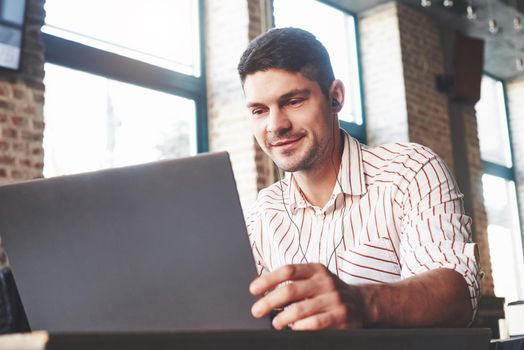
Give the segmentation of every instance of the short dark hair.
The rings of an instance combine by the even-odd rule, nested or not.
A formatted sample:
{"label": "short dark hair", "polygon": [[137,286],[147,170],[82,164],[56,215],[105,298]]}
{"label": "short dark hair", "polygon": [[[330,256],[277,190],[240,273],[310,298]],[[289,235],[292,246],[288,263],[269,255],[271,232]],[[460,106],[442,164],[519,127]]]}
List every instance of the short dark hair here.
{"label": "short dark hair", "polygon": [[260,71],[265,71],[273,68],[280,69],[295,73],[299,72],[309,79],[318,83],[324,95],[329,98],[329,89],[334,79],[334,75],[328,52],[322,44],[318,41],[314,35],[304,30],[290,27],[291,28],[275,28],[270,30],[254,39],[248,46],[241,57],[238,67],[238,71],[243,86],[247,76]]}

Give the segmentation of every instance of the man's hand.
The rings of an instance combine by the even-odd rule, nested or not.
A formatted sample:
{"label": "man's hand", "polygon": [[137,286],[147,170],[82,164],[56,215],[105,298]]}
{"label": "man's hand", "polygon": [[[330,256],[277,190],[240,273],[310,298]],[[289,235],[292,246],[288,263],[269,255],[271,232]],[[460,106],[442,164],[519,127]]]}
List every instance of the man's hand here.
{"label": "man's hand", "polygon": [[[267,274],[261,276],[250,284],[250,290],[253,295],[261,295],[268,293],[255,303],[252,308],[252,314],[256,317],[262,317],[269,314],[272,310],[286,307],[273,320],[273,326],[277,329],[282,329],[289,325],[294,330],[315,330],[327,328],[341,329],[346,328],[358,328],[364,326],[366,317],[364,299],[360,292],[359,287],[346,284],[324,266],[320,264],[300,264],[296,265],[287,265]],[[291,282],[284,285],[279,287],[279,283]]]}
{"label": "man's hand", "polygon": [[250,286],[251,293],[255,295],[265,295],[253,305],[252,312],[255,317],[262,317],[269,314],[273,309],[286,308],[273,319],[273,324],[276,329],[282,329],[289,325],[295,330],[315,330],[327,328],[392,327],[465,327],[470,323],[473,313],[468,287],[464,278],[458,272],[444,268],[431,270],[394,283],[351,285],[346,284],[320,264],[301,264],[299,265],[287,265],[256,279]]}

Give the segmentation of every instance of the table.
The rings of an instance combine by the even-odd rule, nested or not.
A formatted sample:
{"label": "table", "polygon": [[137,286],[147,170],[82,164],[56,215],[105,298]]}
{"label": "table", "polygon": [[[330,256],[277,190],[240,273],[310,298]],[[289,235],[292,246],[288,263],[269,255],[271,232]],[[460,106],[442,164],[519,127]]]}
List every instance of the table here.
{"label": "table", "polygon": [[11,343],[12,347],[8,347],[0,336],[0,349],[36,350],[169,350],[188,349],[195,350],[219,349],[236,350],[244,349],[255,350],[299,350],[327,349],[331,350],[372,349],[407,350],[421,349],[430,350],[489,350],[490,329],[364,329],[362,330],[305,332],[278,331],[178,332],[136,333],[90,333],[60,334],[40,332],[32,335],[34,342],[27,341],[22,345],[24,336],[18,336],[19,345]]}

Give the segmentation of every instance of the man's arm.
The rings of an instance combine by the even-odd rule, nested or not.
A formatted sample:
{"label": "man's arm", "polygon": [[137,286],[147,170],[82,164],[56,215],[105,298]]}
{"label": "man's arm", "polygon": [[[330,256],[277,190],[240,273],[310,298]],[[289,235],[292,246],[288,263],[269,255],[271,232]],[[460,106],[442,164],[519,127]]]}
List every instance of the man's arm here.
{"label": "man's arm", "polygon": [[368,320],[370,326],[426,327],[467,327],[471,321],[473,312],[468,288],[462,275],[453,270],[442,268],[428,271],[396,283],[381,285],[370,285],[362,287],[365,300],[365,305],[369,305],[370,314]]}
{"label": "man's arm", "polygon": [[[301,264],[299,265],[288,265],[257,278],[251,285],[249,290],[255,295],[261,295],[275,288],[253,305],[252,312],[255,317],[262,317],[269,314],[274,309],[287,307],[273,319],[273,324],[276,329],[282,329],[289,325],[295,330],[314,330],[326,328],[395,327],[424,327],[447,326],[466,327],[472,319],[472,309],[469,292],[464,278],[458,273],[449,269],[437,269],[425,272],[399,282],[385,284],[347,285],[320,264]],[[279,288],[278,285],[287,281],[293,281]]]}

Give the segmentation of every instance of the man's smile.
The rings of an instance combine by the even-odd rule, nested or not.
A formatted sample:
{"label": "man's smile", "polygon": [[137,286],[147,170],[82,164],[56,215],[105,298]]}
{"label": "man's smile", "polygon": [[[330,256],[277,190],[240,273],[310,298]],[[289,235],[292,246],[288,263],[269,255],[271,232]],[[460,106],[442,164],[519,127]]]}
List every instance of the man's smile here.
{"label": "man's smile", "polygon": [[303,135],[297,137],[285,139],[281,139],[275,142],[270,142],[271,149],[272,148],[273,148],[281,150],[286,150],[291,148],[298,144],[299,141],[303,139]]}

